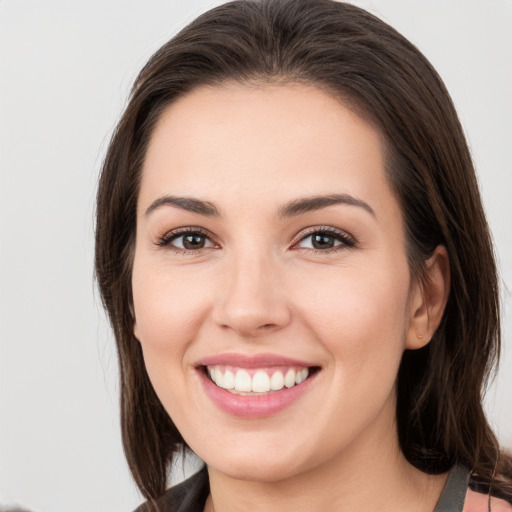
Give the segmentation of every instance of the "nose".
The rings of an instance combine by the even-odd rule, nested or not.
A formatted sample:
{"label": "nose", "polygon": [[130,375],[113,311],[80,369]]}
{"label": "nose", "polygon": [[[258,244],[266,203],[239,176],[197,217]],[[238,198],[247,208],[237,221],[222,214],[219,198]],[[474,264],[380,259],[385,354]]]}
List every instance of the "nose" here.
{"label": "nose", "polygon": [[224,289],[217,294],[218,299],[213,309],[213,318],[216,324],[225,329],[230,329],[243,338],[257,338],[280,329],[288,325],[291,319],[291,314],[286,294],[282,285],[282,273],[271,257],[260,255],[252,255],[234,258],[235,261],[227,265],[225,284]]}

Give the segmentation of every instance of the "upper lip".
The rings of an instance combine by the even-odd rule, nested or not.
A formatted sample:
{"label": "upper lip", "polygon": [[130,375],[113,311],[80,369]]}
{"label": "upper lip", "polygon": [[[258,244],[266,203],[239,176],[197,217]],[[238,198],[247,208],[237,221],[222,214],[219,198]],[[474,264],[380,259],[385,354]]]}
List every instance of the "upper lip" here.
{"label": "upper lip", "polygon": [[203,366],[226,365],[244,368],[257,368],[277,366],[289,366],[304,367],[319,366],[308,362],[275,354],[264,354],[250,355],[234,353],[224,353],[203,358],[196,363],[196,366]]}

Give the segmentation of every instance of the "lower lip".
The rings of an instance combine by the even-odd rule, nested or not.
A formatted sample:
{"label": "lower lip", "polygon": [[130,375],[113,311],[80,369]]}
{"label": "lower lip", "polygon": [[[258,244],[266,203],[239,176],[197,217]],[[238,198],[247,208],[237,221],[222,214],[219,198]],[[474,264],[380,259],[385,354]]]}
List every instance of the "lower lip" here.
{"label": "lower lip", "polygon": [[248,418],[259,418],[275,414],[283,410],[298,400],[305,394],[315,379],[319,372],[316,372],[300,384],[264,395],[253,396],[237,395],[215,385],[206,375],[202,369],[198,369],[205,392],[218,408],[231,415]]}

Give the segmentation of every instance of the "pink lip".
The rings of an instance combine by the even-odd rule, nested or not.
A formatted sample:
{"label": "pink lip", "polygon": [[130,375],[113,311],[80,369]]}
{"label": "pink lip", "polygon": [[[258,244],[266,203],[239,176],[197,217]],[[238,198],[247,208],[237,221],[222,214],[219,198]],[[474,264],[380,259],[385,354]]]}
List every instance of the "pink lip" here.
{"label": "pink lip", "polygon": [[278,413],[298,400],[308,391],[320,372],[315,372],[303,382],[290,388],[284,388],[279,391],[272,392],[264,395],[254,396],[237,395],[217,386],[209,379],[204,370],[204,366],[223,365],[229,365],[248,368],[279,366],[288,366],[311,367],[312,365],[305,362],[274,355],[265,354],[254,356],[248,356],[237,354],[225,354],[202,359],[197,365],[197,371],[204,390],[213,403],[223,411],[231,415],[252,419],[265,417]]}
{"label": "pink lip", "polygon": [[202,359],[196,363],[196,366],[209,366],[220,365],[237,366],[243,368],[262,368],[276,366],[284,366],[307,367],[315,366],[310,363],[274,354],[266,354],[248,355],[232,353],[228,353],[207,357]]}

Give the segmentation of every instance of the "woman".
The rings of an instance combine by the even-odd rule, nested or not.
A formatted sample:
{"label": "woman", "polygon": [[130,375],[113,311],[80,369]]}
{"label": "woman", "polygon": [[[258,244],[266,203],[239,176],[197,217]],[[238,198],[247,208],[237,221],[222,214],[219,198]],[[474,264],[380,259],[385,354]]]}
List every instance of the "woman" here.
{"label": "woman", "polygon": [[[481,392],[499,349],[499,312],[497,280],[490,238],[468,149],[452,103],[438,75],[422,55],[391,27],[357,7],[327,0],[235,1],[203,14],[155,54],[136,79],[131,99],[111,141],[98,188],[96,269],[102,296],[115,332],[121,368],[122,423],[125,452],[136,483],[149,502],[142,510],[423,510],[511,510],[510,460],[500,451],[482,408]],[[167,471],[176,455],[188,447],[205,461],[205,470],[165,495]]]}

